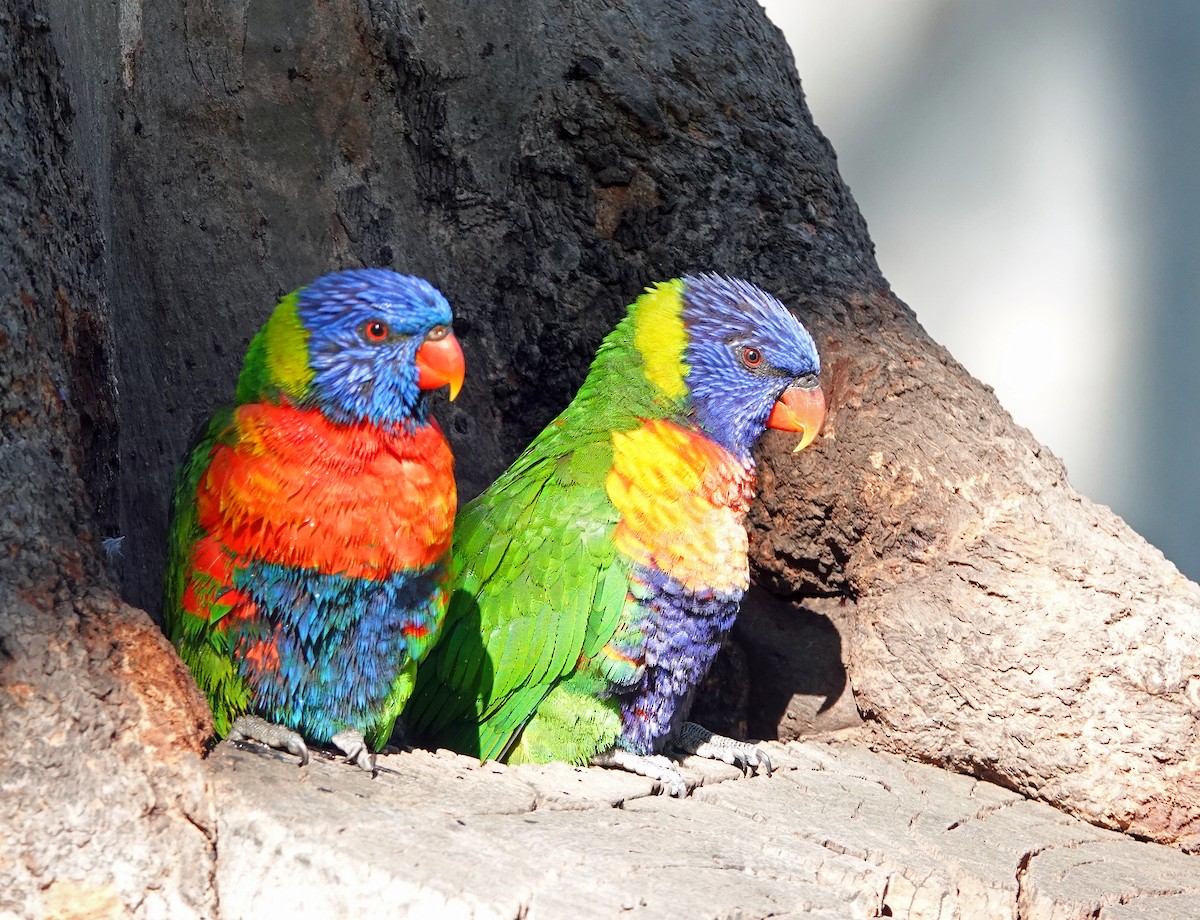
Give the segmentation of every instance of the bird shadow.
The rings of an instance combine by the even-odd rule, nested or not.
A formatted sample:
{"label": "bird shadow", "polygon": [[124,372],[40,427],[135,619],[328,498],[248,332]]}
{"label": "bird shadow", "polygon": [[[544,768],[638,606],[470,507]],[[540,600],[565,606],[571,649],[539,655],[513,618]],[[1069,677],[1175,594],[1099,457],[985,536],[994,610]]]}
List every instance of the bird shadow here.
{"label": "bird shadow", "polygon": [[850,620],[850,601],[837,598],[822,598],[793,601],[780,598],[761,586],[753,585],[744,597],[736,626],[697,695],[690,717],[709,729],[731,737],[787,741],[817,733],[859,725],[862,720],[855,705],[843,657],[842,629]]}
{"label": "bird shadow", "polygon": [[[408,709],[398,722],[392,742],[431,749],[446,747],[461,753],[479,757],[481,749],[480,729],[474,717],[476,702],[475,695],[466,696],[456,687],[475,687],[481,699],[490,699],[494,682],[494,667],[486,647],[480,607],[475,598],[461,589],[454,592],[451,601],[453,620],[438,641],[443,648],[420,666],[417,687]],[[464,668],[473,669],[452,681],[448,676]]]}

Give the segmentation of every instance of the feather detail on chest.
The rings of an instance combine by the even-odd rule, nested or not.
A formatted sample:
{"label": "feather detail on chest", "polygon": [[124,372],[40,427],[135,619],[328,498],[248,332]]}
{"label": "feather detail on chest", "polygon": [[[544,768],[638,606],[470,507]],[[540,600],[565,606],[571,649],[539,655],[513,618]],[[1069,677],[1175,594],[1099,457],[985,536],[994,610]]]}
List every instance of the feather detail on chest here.
{"label": "feather detail on chest", "polygon": [[319,411],[257,402],[236,408],[233,422],[236,435],[230,443],[217,443],[197,492],[198,521],[203,529],[235,556],[358,578],[381,579],[398,570],[429,567],[449,550],[456,498],[450,449],[435,421],[411,430],[364,424],[340,425],[330,421]]}
{"label": "feather detail on chest", "polygon": [[608,496],[622,516],[612,535],[618,551],[633,563],[663,572],[691,592],[710,591],[741,594],[748,586],[747,537],[743,522],[754,493],[755,472],[752,460],[743,461],[703,435],[664,420],[650,419],[634,431],[613,433],[613,465],[605,483]]}
{"label": "feather detail on chest", "polygon": [[446,567],[457,500],[450,449],[431,414],[425,394],[448,385],[452,400],[464,381],[465,364],[446,298],[424,279],[380,269],[356,269],[329,273],[283,298],[251,341],[239,375],[235,403],[217,409],[178,471],[173,500],[163,612],[164,628],[210,702],[216,734],[284,748],[306,762],[308,742],[332,743],[363,770],[374,770],[373,755],[387,740],[411,693],[418,668],[435,642],[446,610]]}

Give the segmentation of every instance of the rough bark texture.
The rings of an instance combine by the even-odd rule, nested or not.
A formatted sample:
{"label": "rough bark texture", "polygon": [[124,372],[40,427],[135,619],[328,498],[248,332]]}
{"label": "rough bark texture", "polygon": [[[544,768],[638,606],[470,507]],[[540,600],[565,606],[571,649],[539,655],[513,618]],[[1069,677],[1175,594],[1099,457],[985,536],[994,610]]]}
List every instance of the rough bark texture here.
{"label": "rough bark texture", "polygon": [[60,76],[46,19],[21,0],[0,1],[0,359],[0,664],[0,915],[189,917],[212,913],[215,817],[199,754],[209,717],[186,672],[146,613],[123,604],[110,589],[94,533],[94,507],[111,494],[115,467],[116,405],[99,230],[70,149],[71,108]]}
{"label": "rough bark texture", "polygon": [[114,281],[119,337],[133,346],[122,349],[122,527],[135,549],[125,555],[124,583],[132,600],[151,609],[158,604],[167,483],[195,425],[228,396],[247,341],[282,293],[335,266],[384,263],[427,276],[449,294],[470,365],[468,385],[457,403],[439,412],[458,452],[461,489],[466,497],[482,489],[573,395],[600,341],[644,284],[686,271],[719,270],[755,278],[798,304],[880,285],[863,225],[836,173],[830,148],[809,123],[786,47],[755,4],[501,3],[338,2],[293,4],[284,12],[250,3],[160,2],[142,8],[124,79],[114,157]]}
{"label": "rough bark texture", "polygon": [[683,802],[651,794],[652,782],[629,774],[561,765],[504,767],[438,751],[381,758],[385,771],[373,780],[354,768],[317,759],[302,775],[283,757],[221,745],[210,760],[220,801],[218,882],[223,917],[255,920],[264,916],[354,916],[364,903],[387,904],[391,914],[447,920],[658,918],[806,918],[821,920],[886,917],[931,920],[1197,920],[1200,879],[1194,856],[1099,829],[999,787],[851,745],[807,742],[765,747],[778,768],[773,776],[742,779],[734,768],[707,762],[685,762],[685,779],[703,783]]}
{"label": "rough bark texture", "polygon": [[[1200,848],[1200,591],[1112,515],[1075,494],[1061,469],[925,332],[889,292],[829,145],[812,124],[785,44],[754,1],[662,2],[299,0],[292,4],[172,0],[81,10],[56,0],[69,74],[112,74],[111,99],[82,86],[77,138],[85,151],[109,245],[108,289],[120,347],[120,527],[127,540],[120,571],[127,600],[157,608],[169,478],[195,425],[229,395],[248,338],[282,293],[332,268],[377,263],[428,276],[451,297],[470,368],[461,400],[437,410],[457,450],[462,494],[479,491],[573,394],[599,341],[643,284],[690,270],[715,270],[747,277],[782,296],[811,328],[823,353],[831,413],[819,444],[794,457],[784,436],[765,438],[751,545],[760,600],[749,603],[729,667],[751,679],[727,720],[760,733],[789,711],[782,733],[800,731],[813,710],[791,705],[806,692],[828,704],[846,695],[834,653],[845,655],[858,703],[881,743],[908,755],[979,774],[1098,823],[1191,848]],[[62,435],[59,458],[30,471],[29,507],[79,511]],[[823,627],[796,644],[790,682],[771,636],[791,611],[801,620],[841,626],[840,643]],[[38,305],[57,303],[45,259],[28,263]],[[51,216],[42,237],[60,246],[81,223]],[[51,328],[40,358],[69,368]],[[823,598],[826,621],[798,612],[809,597]],[[803,657],[822,654],[822,672]]]}

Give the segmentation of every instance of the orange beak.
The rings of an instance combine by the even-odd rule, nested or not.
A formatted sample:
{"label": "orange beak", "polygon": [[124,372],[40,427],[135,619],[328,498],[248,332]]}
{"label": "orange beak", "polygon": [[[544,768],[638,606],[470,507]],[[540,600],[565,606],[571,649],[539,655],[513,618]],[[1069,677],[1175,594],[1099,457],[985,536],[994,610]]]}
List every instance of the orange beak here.
{"label": "orange beak", "polygon": [[792,452],[798,452],[806,447],[817,437],[826,414],[826,403],[824,394],[819,385],[807,388],[792,384],[782,394],[773,407],[767,422],[767,427],[779,430],[801,432],[801,440]]}
{"label": "orange beak", "polygon": [[449,398],[453,401],[462,387],[465,373],[465,364],[462,348],[452,332],[439,339],[427,339],[419,348],[416,355],[416,364],[419,373],[418,385],[421,390],[429,390],[448,385],[450,389]]}

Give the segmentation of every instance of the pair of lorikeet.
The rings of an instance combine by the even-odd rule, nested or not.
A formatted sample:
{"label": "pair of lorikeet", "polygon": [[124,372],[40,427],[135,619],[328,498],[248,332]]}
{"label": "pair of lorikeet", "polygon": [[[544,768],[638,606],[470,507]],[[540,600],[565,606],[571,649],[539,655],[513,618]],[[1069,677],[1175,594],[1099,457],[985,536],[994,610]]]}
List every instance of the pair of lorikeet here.
{"label": "pair of lorikeet", "polygon": [[179,472],[174,499],[164,609],[165,627],[212,705],[217,735],[257,739],[308,758],[305,740],[334,744],[367,769],[402,715],[408,739],[489,759],[607,764],[655,777],[674,795],[685,788],[668,755],[694,753],[755,769],[771,765],[756,747],[716,736],[685,720],[691,699],[733,623],[749,578],[744,518],[754,492],[753,446],[766,426],[800,433],[799,450],[815,439],[825,414],[817,351],[809,334],[779,301],[749,283],[706,274],[669,281],[647,289],[603,343],[577,396],[491,487],[457,513],[451,451],[426,403],[425,393],[448,384],[452,400],[463,383],[464,362],[446,299],[425,280],[369,268],[330,274],[284,298],[250,344],[232,405],[217,412]]}

